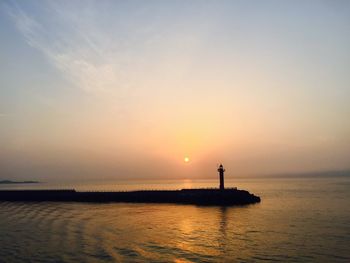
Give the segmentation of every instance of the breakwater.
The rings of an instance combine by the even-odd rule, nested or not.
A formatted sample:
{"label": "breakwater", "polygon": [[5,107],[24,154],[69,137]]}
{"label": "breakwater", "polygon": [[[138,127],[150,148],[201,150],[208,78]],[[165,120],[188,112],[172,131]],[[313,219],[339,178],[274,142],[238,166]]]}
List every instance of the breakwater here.
{"label": "breakwater", "polygon": [[245,205],[261,202],[261,198],[244,190],[240,190],[233,188],[224,190],[216,189],[193,189],[171,190],[152,190],[116,192],[80,192],[73,190],[0,190],[0,201],[20,201],[24,202],[29,201],[48,201],[71,202],[120,202],[143,203],[173,203],[186,204],[209,205],[223,205],[227,206],[238,205]]}

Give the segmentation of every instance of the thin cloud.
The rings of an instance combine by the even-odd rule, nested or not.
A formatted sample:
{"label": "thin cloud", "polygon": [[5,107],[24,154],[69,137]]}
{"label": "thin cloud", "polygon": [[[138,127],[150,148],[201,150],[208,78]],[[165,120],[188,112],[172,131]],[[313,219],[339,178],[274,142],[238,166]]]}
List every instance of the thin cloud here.
{"label": "thin cloud", "polygon": [[[53,5],[50,6],[50,11],[54,17],[53,21],[60,21],[60,23],[54,25],[59,33],[54,34],[38,19],[31,16],[27,13],[17,4],[10,5],[6,5],[7,12],[15,24],[17,29],[23,36],[25,40],[29,45],[43,53],[50,63],[62,72],[64,76],[81,89],[89,93],[104,92],[114,90],[122,87],[125,80],[121,72],[117,63],[113,63],[102,57],[97,44],[104,41],[99,32],[86,33],[82,28],[87,28],[91,31],[91,27],[83,26],[79,24],[78,20],[65,16],[61,9]],[[114,55],[106,53],[104,57],[108,58]],[[100,37],[100,39],[93,39],[92,35]]]}

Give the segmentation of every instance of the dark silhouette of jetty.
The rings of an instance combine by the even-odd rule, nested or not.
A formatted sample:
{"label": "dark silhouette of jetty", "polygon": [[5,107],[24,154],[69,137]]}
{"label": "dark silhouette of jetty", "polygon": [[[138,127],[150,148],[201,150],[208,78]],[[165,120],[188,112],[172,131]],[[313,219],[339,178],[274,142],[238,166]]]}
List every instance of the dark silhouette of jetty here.
{"label": "dark silhouette of jetty", "polygon": [[16,181],[6,180],[2,180],[1,179],[0,184],[37,184],[41,182],[35,181]]}
{"label": "dark silhouette of jetty", "polygon": [[193,189],[171,190],[150,190],[136,191],[114,192],[78,192],[74,190],[0,190],[0,201],[53,201],[76,202],[122,202],[145,203],[172,203],[185,204],[208,205],[219,205],[223,206],[240,205],[246,205],[260,202],[260,197],[254,195],[244,190],[239,190],[236,188],[224,188],[224,174],[225,170],[221,164],[218,169],[220,180],[220,189]]}

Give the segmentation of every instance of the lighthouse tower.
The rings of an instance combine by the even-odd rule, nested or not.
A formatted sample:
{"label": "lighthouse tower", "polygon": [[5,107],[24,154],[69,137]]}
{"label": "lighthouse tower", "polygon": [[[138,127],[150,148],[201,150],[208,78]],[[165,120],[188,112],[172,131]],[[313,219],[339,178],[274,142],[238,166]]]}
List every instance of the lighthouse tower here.
{"label": "lighthouse tower", "polygon": [[224,190],[224,174],[225,170],[222,164],[221,163],[217,171],[219,172],[220,182],[220,190]]}

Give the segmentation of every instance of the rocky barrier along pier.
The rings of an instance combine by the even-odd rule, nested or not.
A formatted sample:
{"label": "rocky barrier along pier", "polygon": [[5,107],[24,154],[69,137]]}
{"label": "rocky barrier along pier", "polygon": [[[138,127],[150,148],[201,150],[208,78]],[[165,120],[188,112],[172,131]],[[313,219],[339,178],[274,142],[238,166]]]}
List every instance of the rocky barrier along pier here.
{"label": "rocky barrier along pier", "polygon": [[73,190],[0,190],[0,201],[22,201],[20,202],[32,201],[36,202],[41,201],[76,202],[119,202],[142,203],[172,203],[185,204],[208,205],[216,205],[225,206],[244,205],[258,203],[262,200],[259,197],[244,190],[239,190],[235,188],[229,189],[193,189],[171,190],[155,190],[108,192],[80,192]]}

